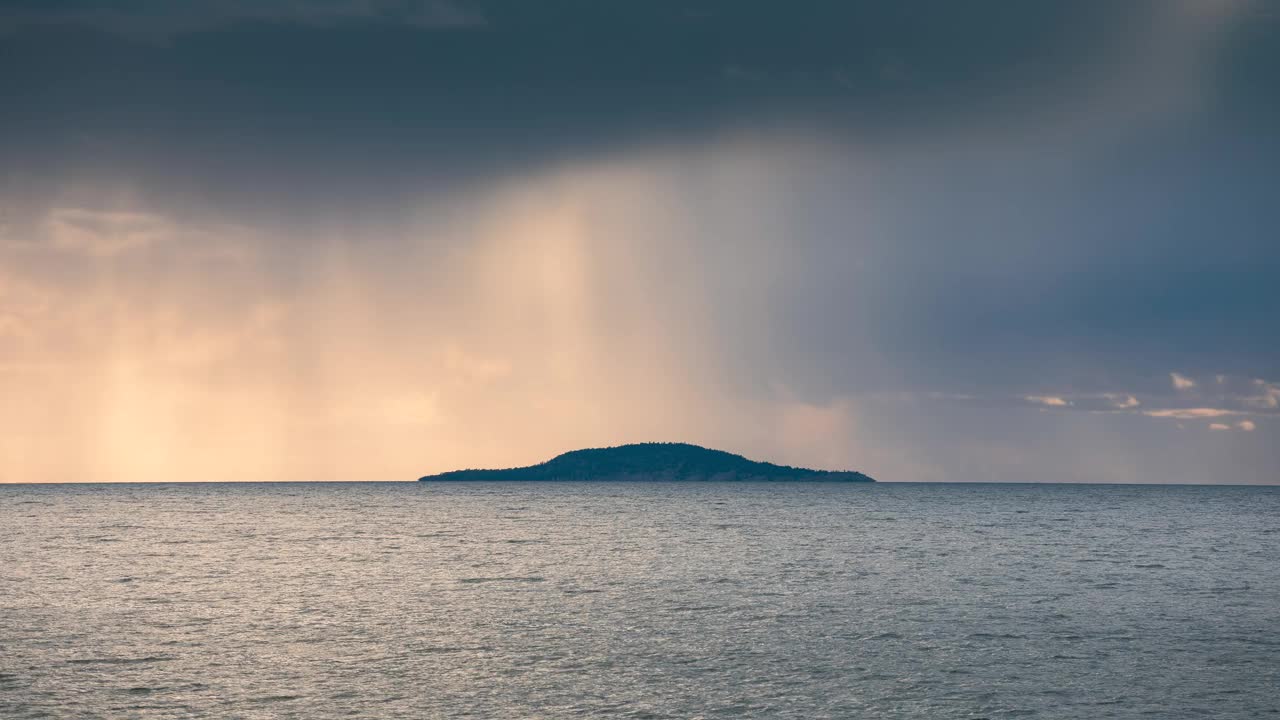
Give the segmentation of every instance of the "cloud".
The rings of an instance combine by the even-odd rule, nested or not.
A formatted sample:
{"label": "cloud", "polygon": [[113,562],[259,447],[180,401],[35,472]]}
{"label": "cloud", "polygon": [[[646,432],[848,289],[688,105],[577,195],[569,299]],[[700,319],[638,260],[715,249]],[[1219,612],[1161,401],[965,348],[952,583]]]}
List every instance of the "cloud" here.
{"label": "cloud", "polygon": [[1059,396],[1045,396],[1029,395],[1022,398],[1028,402],[1051,407],[1065,407],[1073,404],[1069,401]]}
{"label": "cloud", "polygon": [[1178,373],[1170,373],[1170,375],[1173,386],[1176,390],[1188,390],[1196,387],[1196,382],[1189,378]]}
{"label": "cloud", "polygon": [[1244,397],[1244,403],[1252,407],[1267,409],[1275,409],[1280,408],[1280,384],[1267,382],[1261,379],[1255,379],[1252,384],[1257,393]]}
{"label": "cloud", "polygon": [[1251,433],[1259,427],[1253,420],[1241,420],[1233,426],[1225,423],[1210,423],[1207,429],[1216,430],[1228,430],[1233,429],[1243,430],[1243,432]]}
{"label": "cloud", "polygon": [[44,244],[57,251],[99,257],[110,257],[145,248],[171,237],[173,227],[168,221],[156,215],[135,212],[101,211],[78,208],[55,208],[49,212],[43,224]]}
{"label": "cloud", "polygon": [[[1216,384],[1214,394],[1200,394],[1187,388],[1189,379],[1174,372],[1175,383],[1181,386],[1176,393],[1161,393],[1149,388],[1150,396],[1141,401],[1135,393],[1074,391],[1066,389],[1053,394],[1017,396],[1016,402],[1097,415],[1133,415],[1165,419],[1200,419],[1236,416],[1270,415],[1280,408],[1280,385],[1260,380],[1244,380],[1227,375],[1214,376],[1224,378]],[[994,395],[967,395],[966,399],[985,405],[1008,405],[1011,400]],[[934,399],[955,399],[954,395],[939,393],[927,393],[919,396]],[[1189,406],[1189,396],[1204,401],[1202,405]]]}
{"label": "cloud", "polygon": [[1177,408],[1142,411],[1142,414],[1150,417],[1161,418],[1190,419],[1220,417],[1244,414],[1240,411],[1218,408],[1205,408]]}
{"label": "cloud", "polygon": [[263,250],[270,247],[266,233],[261,229],[234,222],[181,221],[166,215],[129,209],[101,210],[75,206],[55,206],[34,214],[34,219],[0,235],[0,255],[8,254],[17,259],[32,262],[31,253],[45,253],[94,259],[103,259],[148,252],[163,253],[166,261],[210,265],[247,265],[262,260]]}
{"label": "cloud", "polygon": [[1109,393],[1104,396],[1108,399],[1113,407],[1120,409],[1129,409],[1137,407],[1142,403],[1132,394],[1119,394]]}
{"label": "cloud", "polygon": [[394,24],[427,29],[476,28],[487,24],[483,14],[445,0],[229,0],[219,2],[198,0],[194,2],[142,2],[126,4],[99,2],[0,9],[0,31],[40,25],[81,25],[120,35],[161,40],[177,35],[214,29],[245,22],[256,22],[313,27],[324,27],[355,22]]}

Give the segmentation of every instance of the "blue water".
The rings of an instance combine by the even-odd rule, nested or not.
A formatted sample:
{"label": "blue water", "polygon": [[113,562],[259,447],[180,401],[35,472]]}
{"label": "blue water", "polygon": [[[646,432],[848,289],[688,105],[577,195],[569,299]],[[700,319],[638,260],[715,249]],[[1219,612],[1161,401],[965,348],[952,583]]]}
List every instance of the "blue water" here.
{"label": "blue water", "polygon": [[1280,716],[1280,488],[1138,486],[726,484],[366,484],[0,486],[0,718],[626,717],[631,718],[1252,718]]}

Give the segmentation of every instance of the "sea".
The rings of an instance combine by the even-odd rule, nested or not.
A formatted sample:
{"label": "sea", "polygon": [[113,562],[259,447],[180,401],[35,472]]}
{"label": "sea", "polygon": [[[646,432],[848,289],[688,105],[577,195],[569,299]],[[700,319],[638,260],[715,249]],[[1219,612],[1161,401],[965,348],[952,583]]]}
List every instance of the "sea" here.
{"label": "sea", "polygon": [[0,718],[1088,718],[1280,718],[1280,487],[1063,485],[587,482],[579,483],[455,483],[0,485]]}

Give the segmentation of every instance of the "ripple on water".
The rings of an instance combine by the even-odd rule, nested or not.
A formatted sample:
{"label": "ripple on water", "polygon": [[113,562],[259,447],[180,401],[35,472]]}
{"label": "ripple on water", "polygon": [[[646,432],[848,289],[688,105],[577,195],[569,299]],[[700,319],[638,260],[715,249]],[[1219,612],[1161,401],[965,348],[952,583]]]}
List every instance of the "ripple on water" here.
{"label": "ripple on water", "polygon": [[68,659],[64,662],[69,665],[129,665],[149,663],[166,662],[177,659],[171,656],[147,656],[145,657],[132,658],[124,657],[100,657]]}

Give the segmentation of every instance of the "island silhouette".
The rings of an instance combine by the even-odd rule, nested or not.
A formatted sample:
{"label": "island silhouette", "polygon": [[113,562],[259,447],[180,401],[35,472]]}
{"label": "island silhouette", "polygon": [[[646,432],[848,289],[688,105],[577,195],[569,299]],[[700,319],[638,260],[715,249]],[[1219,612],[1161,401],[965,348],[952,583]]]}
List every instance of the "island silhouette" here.
{"label": "island silhouette", "polygon": [[875,482],[869,476],[857,471],[835,471],[801,468],[754,461],[739,455],[686,443],[670,442],[651,442],[569,451],[540,464],[506,469],[463,469],[422,477],[418,481],[643,481],[776,482],[799,481],[844,482]]}

